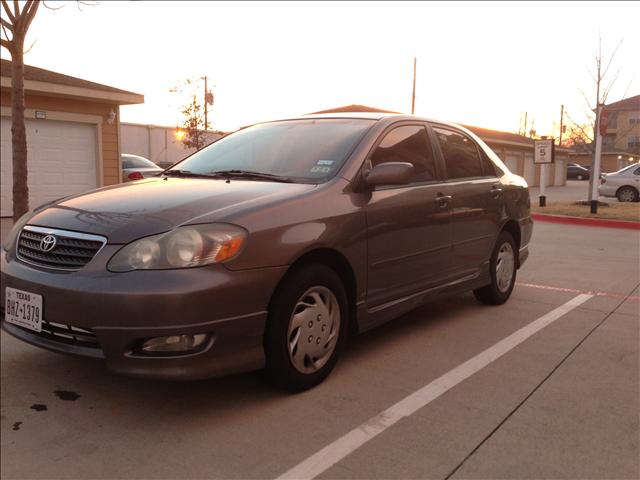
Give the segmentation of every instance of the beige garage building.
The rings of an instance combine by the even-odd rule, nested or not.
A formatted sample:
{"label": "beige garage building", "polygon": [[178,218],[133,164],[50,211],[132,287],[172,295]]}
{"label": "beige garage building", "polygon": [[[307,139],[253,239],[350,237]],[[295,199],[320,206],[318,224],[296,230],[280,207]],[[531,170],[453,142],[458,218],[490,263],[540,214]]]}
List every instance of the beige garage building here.
{"label": "beige garage building", "polygon": [[[119,105],[143,103],[145,98],[141,95],[35,67],[25,65],[25,91],[30,207],[71,194],[106,185],[121,182]],[[11,82],[11,62],[3,59],[1,63],[0,88],[0,154],[1,162],[0,217],[12,217]]]}

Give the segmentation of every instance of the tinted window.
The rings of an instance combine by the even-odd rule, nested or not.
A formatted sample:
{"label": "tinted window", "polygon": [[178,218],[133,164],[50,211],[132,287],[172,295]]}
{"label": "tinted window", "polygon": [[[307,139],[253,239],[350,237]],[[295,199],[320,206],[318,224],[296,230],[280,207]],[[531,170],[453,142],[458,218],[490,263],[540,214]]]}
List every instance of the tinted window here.
{"label": "tinted window", "polygon": [[395,128],[387,133],[370,158],[373,167],[381,163],[392,162],[407,162],[413,164],[415,169],[414,182],[422,182],[436,180],[435,162],[429,138],[425,126],[408,125]]}
{"label": "tinted window", "polygon": [[313,182],[324,181],[334,176],[354,148],[375,121],[363,119],[303,119],[259,124],[239,131],[221,139],[177,164],[174,168],[202,174],[212,173],[218,171],[237,169],[286,176],[304,182]]}
{"label": "tinted window", "polygon": [[493,163],[485,154],[481,153],[480,156],[481,160],[481,164],[483,176],[497,176],[497,171],[496,167]]}
{"label": "tinted window", "polygon": [[451,179],[483,176],[482,166],[476,145],[471,139],[460,133],[440,128],[434,128],[437,137],[444,156],[447,172],[447,176]]}

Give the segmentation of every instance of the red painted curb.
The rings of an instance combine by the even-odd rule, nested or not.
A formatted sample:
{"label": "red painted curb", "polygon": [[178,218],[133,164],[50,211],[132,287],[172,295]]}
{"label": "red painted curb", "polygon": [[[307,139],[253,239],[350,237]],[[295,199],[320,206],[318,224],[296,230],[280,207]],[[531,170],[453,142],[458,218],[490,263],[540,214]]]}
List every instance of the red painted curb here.
{"label": "red painted curb", "polygon": [[640,230],[640,222],[617,220],[590,218],[586,218],[567,216],[554,215],[548,214],[532,213],[531,215],[534,220],[545,222],[567,224],[611,228],[616,228],[636,230]]}

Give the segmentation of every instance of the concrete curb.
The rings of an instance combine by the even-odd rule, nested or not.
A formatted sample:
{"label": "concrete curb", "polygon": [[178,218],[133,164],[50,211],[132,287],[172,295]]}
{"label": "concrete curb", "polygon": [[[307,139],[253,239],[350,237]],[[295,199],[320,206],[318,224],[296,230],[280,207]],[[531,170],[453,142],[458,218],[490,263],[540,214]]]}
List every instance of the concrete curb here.
{"label": "concrete curb", "polygon": [[555,215],[548,214],[532,213],[531,215],[534,220],[538,221],[563,224],[567,224],[587,226],[611,228],[616,228],[636,230],[640,230],[640,222],[591,218],[587,218],[567,216]]}

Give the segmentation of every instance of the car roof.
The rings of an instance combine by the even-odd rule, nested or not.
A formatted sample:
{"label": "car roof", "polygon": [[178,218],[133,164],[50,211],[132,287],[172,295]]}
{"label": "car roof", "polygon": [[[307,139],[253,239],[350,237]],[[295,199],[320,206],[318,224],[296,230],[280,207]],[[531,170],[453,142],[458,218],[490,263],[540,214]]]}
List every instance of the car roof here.
{"label": "car roof", "polygon": [[257,124],[271,123],[284,121],[318,119],[356,119],[375,120],[379,121],[388,119],[396,121],[415,120],[446,125],[467,131],[469,130],[459,124],[410,114],[400,114],[380,112],[342,112],[338,113],[310,114],[300,116],[288,117],[256,123]]}

